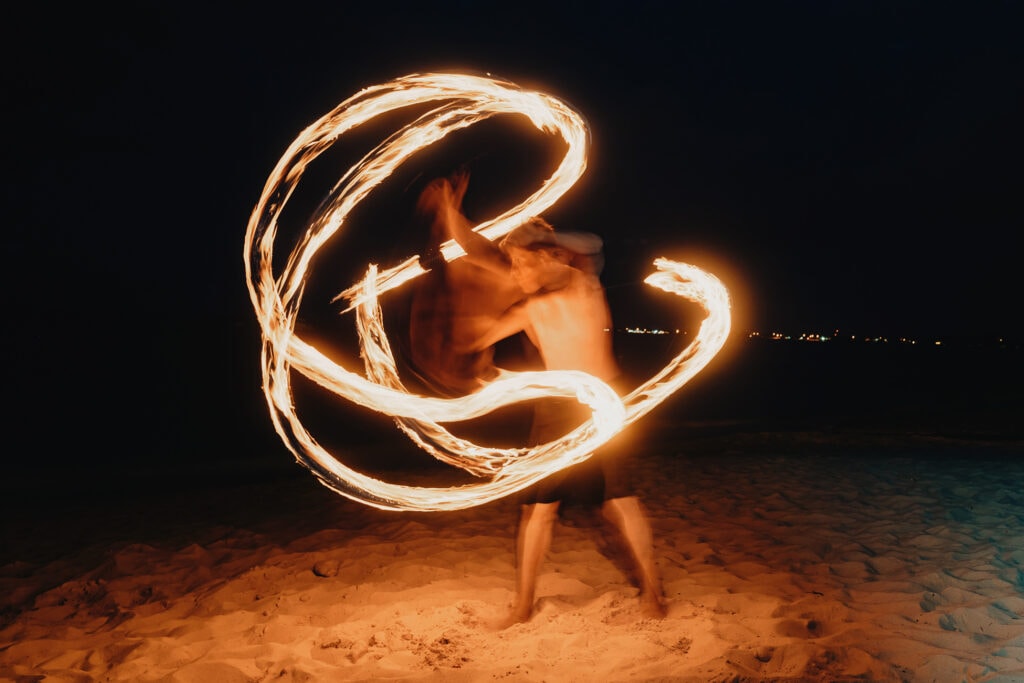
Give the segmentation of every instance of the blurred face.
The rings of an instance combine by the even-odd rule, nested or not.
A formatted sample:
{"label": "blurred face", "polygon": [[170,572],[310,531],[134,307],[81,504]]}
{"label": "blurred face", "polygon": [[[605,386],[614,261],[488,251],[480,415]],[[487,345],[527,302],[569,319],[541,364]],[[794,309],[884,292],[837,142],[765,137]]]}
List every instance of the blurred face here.
{"label": "blurred face", "polygon": [[518,247],[511,247],[508,251],[511,267],[511,276],[518,286],[527,294],[532,294],[551,284],[563,274],[565,266],[550,250],[544,249],[531,250]]}

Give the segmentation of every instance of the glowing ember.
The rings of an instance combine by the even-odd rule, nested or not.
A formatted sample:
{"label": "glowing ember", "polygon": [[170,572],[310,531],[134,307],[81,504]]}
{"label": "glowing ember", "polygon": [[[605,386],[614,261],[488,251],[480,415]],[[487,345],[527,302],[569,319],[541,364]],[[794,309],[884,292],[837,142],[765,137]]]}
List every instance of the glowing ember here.
{"label": "glowing ember", "polygon": [[[428,511],[462,509],[492,501],[522,489],[559,470],[587,459],[594,450],[659,404],[701,370],[722,347],[730,329],[728,293],[715,277],[693,266],[664,259],[655,260],[656,271],[644,282],[700,304],[708,313],[692,343],[656,375],[621,400],[605,383],[588,374],[568,371],[506,372],[478,392],[452,400],[411,394],[402,384],[382,323],[377,296],[425,273],[416,256],[382,273],[370,264],[366,278],[341,294],[355,311],[365,375],[338,365],[295,334],[295,324],[309,265],[317,251],[342,227],[355,206],[414,153],[454,132],[497,114],[523,114],[542,132],[561,136],[569,148],[556,171],[528,200],[474,229],[493,241],[532,216],[540,215],[574,184],[585,170],[588,132],[583,119],[564,103],[548,95],[489,78],[455,74],[419,74],[362,90],[304,130],[288,149],[269,178],[247,227],[244,250],[248,290],[262,330],[263,386],[274,427],[290,451],[328,487],[353,500],[384,509]],[[391,417],[418,445],[438,459],[476,475],[481,481],[463,487],[431,488],[392,484],[367,476],[341,464],[306,431],[293,408],[290,376],[294,369],[341,397]],[[278,218],[308,165],[344,133],[376,117],[401,107],[436,102],[438,106],[396,132],[346,172],[333,188],[328,201],[276,277],[271,266]],[[592,418],[561,439],[530,448],[487,448],[456,437],[440,425],[484,415],[503,406],[546,396],[573,397],[592,408]],[[440,251],[448,262],[465,255],[460,246],[451,240]]]}

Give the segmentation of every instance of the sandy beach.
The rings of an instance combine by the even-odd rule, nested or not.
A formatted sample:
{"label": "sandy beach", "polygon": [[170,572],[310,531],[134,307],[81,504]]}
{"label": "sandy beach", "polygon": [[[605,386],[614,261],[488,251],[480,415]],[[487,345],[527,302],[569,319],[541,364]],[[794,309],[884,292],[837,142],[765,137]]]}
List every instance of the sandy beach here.
{"label": "sandy beach", "polygon": [[[1024,316],[1019,315],[1024,137],[1024,2],[983,3],[719,2],[369,3],[16,3],[10,15],[6,87],[4,446],[0,485],[0,683],[853,683],[1024,683]],[[450,513],[381,511],[330,490],[288,447],[318,445],[351,470],[392,483],[450,487],[474,476],[442,464],[395,427],[395,416],[449,420],[453,415],[391,392],[450,397],[477,384],[440,385],[491,373],[469,353],[492,343],[497,367],[582,369],[606,381],[643,406],[629,427],[636,491],[649,521],[667,614],[643,608],[628,548],[596,507],[564,501],[540,573],[532,618],[505,628],[515,601],[520,500],[514,495]],[[481,446],[527,446],[533,408],[506,388],[483,395],[494,413],[443,426]],[[523,239],[504,240],[521,220],[532,225]],[[361,326],[380,305],[382,328]],[[347,373],[388,385],[381,394]]]}
{"label": "sandy beach", "polygon": [[651,432],[636,474],[652,526],[669,609],[663,620],[641,618],[630,566],[601,516],[583,505],[565,505],[540,577],[537,613],[530,622],[495,630],[513,596],[517,506],[513,499],[452,513],[386,513],[349,501],[322,486],[298,464],[268,458],[241,480],[226,469],[199,487],[160,473],[95,498],[70,496],[48,507],[39,499],[35,518],[4,523],[9,549],[0,573],[3,619],[0,635],[0,679],[14,681],[484,681],[1024,681],[1024,467],[1018,443],[879,433],[763,432],[749,425],[670,425]]}

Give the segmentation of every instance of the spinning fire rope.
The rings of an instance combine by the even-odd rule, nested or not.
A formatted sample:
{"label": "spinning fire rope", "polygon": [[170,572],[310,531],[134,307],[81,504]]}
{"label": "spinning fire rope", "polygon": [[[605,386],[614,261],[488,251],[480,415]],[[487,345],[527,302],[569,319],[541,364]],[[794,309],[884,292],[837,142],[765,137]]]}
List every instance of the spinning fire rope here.
{"label": "spinning fire rope", "polygon": [[[565,371],[503,372],[499,378],[473,394],[451,400],[412,394],[402,385],[383,325],[377,296],[425,273],[416,256],[380,273],[370,264],[365,279],[342,293],[354,310],[364,362],[364,375],[340,366],[294,332],[308,269],[315,254],[344,224],[356,205],[412,155],[451,133],[498,114],[524,115],[542,132],[561,136],[568,148],[560,165],[533,195],[503,214],[473,229],[493,241],[551,206],[579,179],[586,167],[588,131],[582,118],[564,103],[548,95],[489,78],[456,74],[416,74],[364,89],[309,126],[293,142],[272,172],[248,223],[244,247],[247,286],[262,332],[263,388],[275,429],[294,456],[328,487],[353,500],[384,509],[430,511],[462,509],[490,502],[525,488],[555,472],[587,459],[594,450],[658,405],[703,369],[724,344],[730,330],[729,295],[718,279],[694,266],[659,258],[646,283],[701,305],[707,314],[692,342],[662,370],[621,400],[607,384],[585,373]],[[440,460],[478,476],[479,483],[445,488],[429,488],[388,483],[349,469],[318,444],[303,426],[293,406],[290,377],[293,369],[343,398],[387,415],[422,448]],[[380,115],[406,106],[437,102],[437,106],[387,138],[341,177],[279,274],[275,276],[272,265],[278,218],[308,165],[343,134]],[[592,418],[562,438],[530,448],[486,448],[454,436],[440,425],[484,415],[502,406],[546,396],[575,398],[592,409]],[[442,244],[441,255],[449,262],[466,254],[456,242]]]}

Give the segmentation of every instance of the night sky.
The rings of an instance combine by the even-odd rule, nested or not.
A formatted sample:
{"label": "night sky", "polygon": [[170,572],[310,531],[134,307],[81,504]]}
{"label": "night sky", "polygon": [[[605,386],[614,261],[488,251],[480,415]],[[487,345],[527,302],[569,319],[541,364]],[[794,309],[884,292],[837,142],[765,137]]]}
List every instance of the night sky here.
{"label": "night sky", "polygon": [[[218,414],[233,422],[259,413],[258,336],[243,276],[242,244],[246,223],[271,169],[300,130],[359,89],[409,73],[448,70],[488,73],[559,96],[585,114],[594,136],[590,170],[555,216],[559,226],[600,233],[610,254],[605,279],[611,293],[630,289],[652,258],[663,253],[720,264],[736,288],[738,331],[831,332],[922,338],[1022,338],[1019,273],[1024,100],[1022,13],[1013,2],[755,2],[681,3],[669,11],[650,3],[520,3],[485,9],[467,1],[353,9],[350,3],[287,3],[255,9],[144,3],[130,7],[22,8],[8,29],[21,37],[5,45],[7,236],[8,348],[14,421],[59,462],[74,462],[81,452],[115,450],[143,460],[155,449],[187,449],[205,434],[216,448],[232,436],[212,433]],[[481,150],[480,167],[501,157],[498,146]],[[116,425],[129,425],[127,434],[110,439]],[[261,439],[268,425],[252,427]]]}

